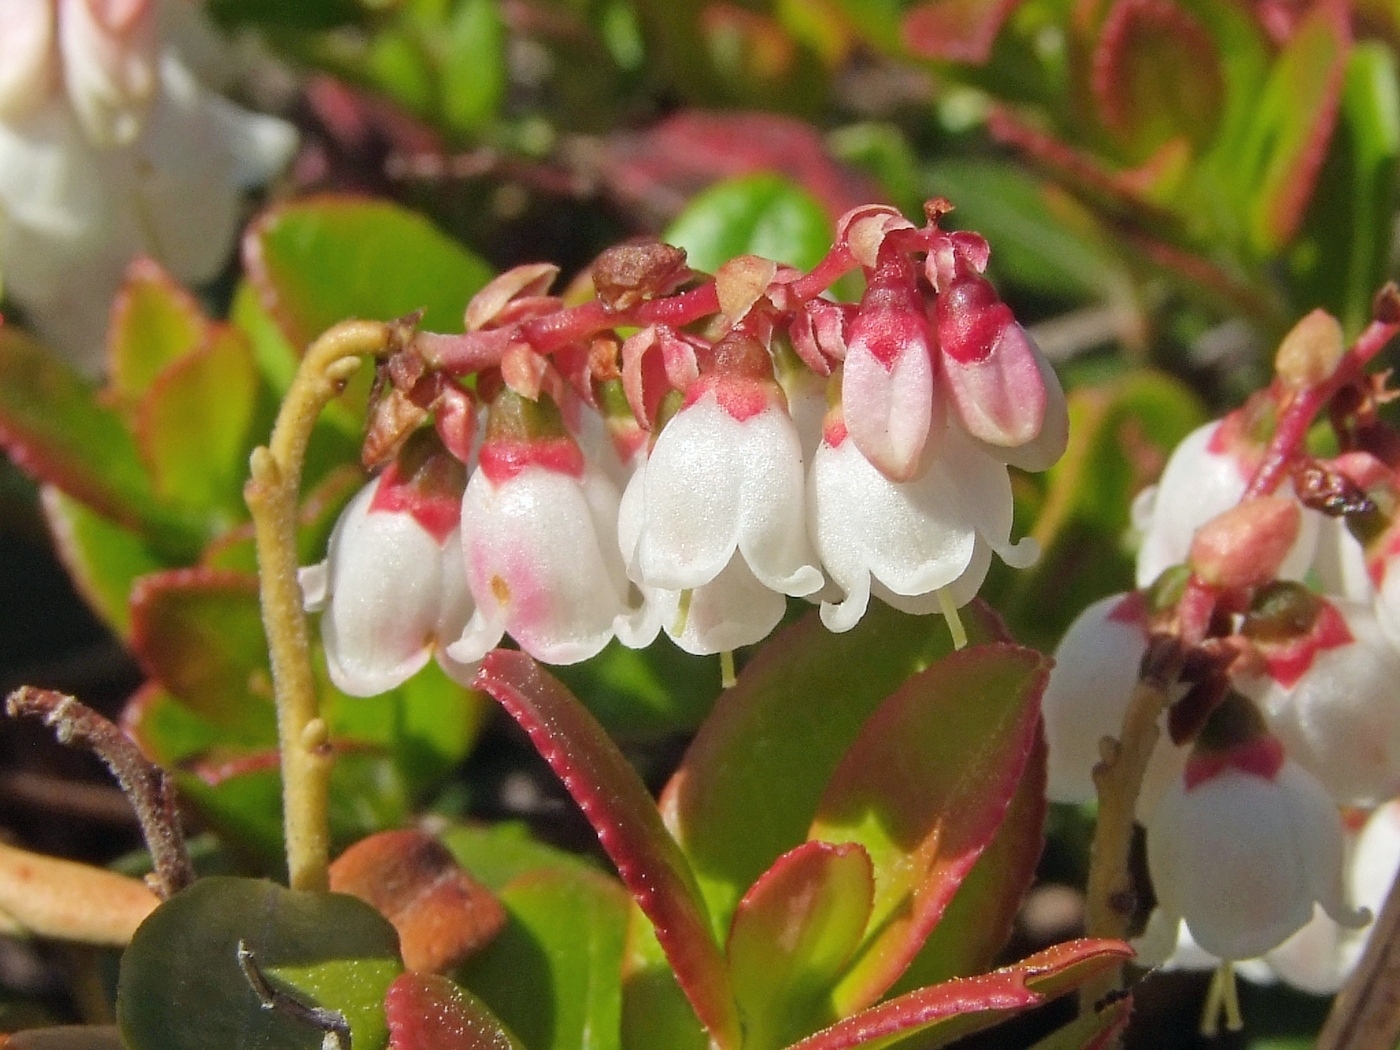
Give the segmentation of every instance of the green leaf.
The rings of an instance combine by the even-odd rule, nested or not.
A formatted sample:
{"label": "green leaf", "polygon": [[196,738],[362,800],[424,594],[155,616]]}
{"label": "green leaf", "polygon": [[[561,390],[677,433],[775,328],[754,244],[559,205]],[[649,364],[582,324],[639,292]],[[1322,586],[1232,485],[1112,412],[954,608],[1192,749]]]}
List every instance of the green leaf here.
{"label": "green leaf", "polygon": [[264,433],[253,434],[259,399],[258,373],[249,346],[239,330],[220,325],[203,344],[166,366],[150,383],[139,404],[136,417],[136,436],[160,498],[216,514],[224,525],[247,518],[242,494],[251,450]]}
{"label": "green leaf", "polygon": [[279,206],[263,214],[247,233],[244,251],[248,275],[264,306],[293,345],[302,348],[335,323],[353,317],[390,320],[424,308],[423,326],[437,331],[460,331],[467,300],[492,276],[486,264],[440,232],[420,215],[388,202],[326,196]]}
{"label": "green leaf", "polygon": [[909,680],[872,714],[833,775],[821,801],[809,838],[831,842],[856,842],[864,846],[874,866],[875,892],[867,940],[834,995],[841,1015],[874,1002],[896,980],[917,953],[978,856],[992,840],[1016,792],[1038,732],[1039,704],[1050,662],[1037,652],[999,642],[956,651]]}
{"label": "green leaf", "polygon": [[202,528],[196,518],[163,506],[155,494],[133,438],[118,415],[101,404],[93,387],[20,329],[7,325],[0,329],[0,444],[19,467],[38,479],[50,483],[102,515],[147,536],[152,544],[177,559],[190,557],[202,543]]}
{"label": "green leaf", "polygon": [[470,134],[479,132],[496,118],[506,89],[505,35],[496,0],[466,0],[460,3],[445,27],[442,39],[441,92],[443,113],[447,126],[457,133]]}
{"label": "green leaf", "polygon": [[[805,840],[826,784],[868,717],[911,675],[947,655],[953,646],[942,618],[910,616],[873,600],[863,620],[849,632],[834,635],[823,627],[815,611],[771,637],[744,668],[735,686],[723,693],[663,795],[661,805],[665,821],[687,857],[708,904],[717,937],[725,935],[739,897],[782,854]],[[1001,637],[997,619],[986,607],[976,602],[961,611],[974,641]]]}
{"label": "green leaf", "polygon": [[621,885],[601,872],[539,869],[515,877],[497,893],[510,918],[502,931],[460,969],[457,977],[533,1050],[615,1050],[619,1047],[622,961],[629,898]]}
{"label": "green leaf", "polygon": [[41,491],[42,506],[59,556],[82,597],[119,638],[129,640],[131,626],[129,596],[134,581],[142,576],[168,567],[138,533],[108,520],[53,486],[42,486]]}
{"label": "green leaf", "polygon": [[858,844],[809,841],[782,856],[747,892],[736,910],[727,946],[731,977],[744,1024],[746,1050],[777,1048],[834,1020],[829,1011],[829,993],[863,937],[870,915],[874,885],[871,859]]}
{"label": "green leaf", "polygon": [[129,267],[125,280],[114,302],[107,339],[111,391],[122,400],[135,400],[145,393],[157,375],[168,365],[193,350],[205,340],[210,325],[193,297],[153,260],[138,257]]}
{"label": "green leaf", "polygon": [[820,261],[832,243],[834,232],[825,210],[817,200],[795,184],[778,175],[763,174],[721,181],[694,198],[663,235],[663,240],[686,250],[691,267],[710,273],[735,256],[752,254],[808,270]]}
{"label": "green leaf", "polygon": [[388,1042],[383,1006],[385,990],[401,970],[394,928],[366,904],[346,895],[288,890],[267,881],[215,876],[202,879],[158,907],[137,931],[122,959],[118,990],[118,1023],[129,1050],[252,1050],[264,1047],[315,1050],[322,1045],[322,1033],[300,1021],[263,1008],[240,968],[237,953],[240,942],[247,945],[268,982],[308,1004],[338,1010],[349,1021],[356,1050],[379,1050]]}
{"label": "green leaf", "polygon": [[[1120,1035],[1128,1024],[1133,1004],[1131,993],[1125,995],[1082,1015],[1074,1021],[1037,1042],[1031,1050],[1102,1050],[1115,1045],[1112,1038]],[[1313,1045],[1311,1038],[1298,1042],[1296,1050],[1305,1050]],[[1256,1043],[1252,1045],[1251,1050],[1265,1050]],[[1284,1050],[1280,1047],[1273,1050]]]}
{"label": "green leaf", "polygon": [[481,1002],[443,976],[409,972],[395,979],[386,994],[385,1008],[390,1034],[389,1050],[525,1050],[519,1042]]}

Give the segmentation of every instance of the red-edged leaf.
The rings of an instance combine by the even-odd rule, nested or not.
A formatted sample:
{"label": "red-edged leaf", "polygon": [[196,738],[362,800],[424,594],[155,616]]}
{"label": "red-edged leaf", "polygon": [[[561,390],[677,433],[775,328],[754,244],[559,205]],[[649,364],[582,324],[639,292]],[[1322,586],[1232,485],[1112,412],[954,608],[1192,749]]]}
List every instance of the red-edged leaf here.
{"label": "red-edged leaf", "polygon": [[1085,939],[1060,944],[1011,966],[980,976],[956,979],[895,998],[847,1018],[789,1047],[788,1050],[846,1050],[857,1046],[864,1050],[880,1050],[916,1033],[921,1033],[920,1050],[933,1050],[963,1036],[988,1027],[1017,1012],[1041,1004],[1119,966],[1132,957],[1132,950],[1123,942]]}
{"label": "red-edged leaf", "polygon": [[[906,615],[874,600],[859,624],[849,632],[834,635],[823,627],[815,611],[771,637],[744,668],[735,686],[722,694],[662,796],[662,814],[693,868],[712,914],[724,930],[742,893],[783,853],[804,841],[828,781],[871,713],[911,675],[946,655],[953,645],[941,618]],[[970,636],[978,641],[1005,637],[998,619],[986,606],[976,602],[961,611]]]}
{"label": "red-edged leaf", "polygon": [[953,978],[986,971],[1009,938],[1022,900],[1033,883],[1043,846],[1046,811],[1046,749],[1042,732],[1037,732],[1035,743],[1015,795],[996,834],[963,881],[923,947],[892,989],[899,993]]}
{"label": "red-edged leaf", "polygon": [[211,329],[208,340],[169,364],[153,379],[138,406],[135,424],[137,439],[158,495],[170,502],[213,510],[227,521],[245,517],[242,491],[253,441],[252,430],[258,406],[259,378],[250,347],[241,332],[227,325]]}
{"label": "red-edged leaf", "polygon": [[106,517],[151,537],[176,553],[188,555],[199,548],[203,532],[193,519],[164,507],[156,497],[133,438],[116,412],[102,405],[90,384],[22,331],[7,324],[0,328],[0,444],[18,466],[39,480],[48,482]]}
{"label": "red-edged leaf", "polygon": [[1256,249],[1274,253],[1289,242],[1301,223],[1336,123],[1351,35],[1346,5],[1320,2],[1304,19],[1274,64],[1253,118],[1249,136],[1240,152],[1240,169],[1253,180],[1245,188],[1245,200],[1251,202],[1250,233]]}
{"label": "red-edged leaf", "polygon": [[745,895],[736,908],[727,947],[732,982],[744,1023],[746,1048],[779,1047],[833,1020],[829,1012],[829,990],[861,941],[870,913],[874,885],[871,861],[859,844],[808,842],[781,856]]}
{"label": "red-edged leaf", "polygon": [[698,1016],[721,1047],[737,1047],[739,1040],[738,1018],[722,954],[711,932],[710,920],[685,857],[667,831],[644,784],[597,721],[567,689],[524,653],[497,649],[484,658],[476,685],[493,696],[522,727],[588,818],[623,881],[655,927],[658,939]]}
{"label": "red-edged leaf", "polygon": [[233,731],[265,724],[272,700],[267,654],[258,601],[257,577],[242,573],[196,568],[161,572],[141,578],[131,592],[132,645],[144,668],[196,713]]}
{"label": "red-edged leaf", "polygon": [[1126,993],[1098,1006],[1094,1011],[1081,1014],[1076,1020],[1037,1042],[1031,1050],[1107,1050],[1121,1045],[1121,1037],[1131,1017],[1133,1003],[1131,993]]}
{"label": "red-edged leaf", "polygon": [[408,972],[401,975],[389,986],[385,998],[385,1010],[389,1031],[388,1050],[523,1050],[521,1045],[484,1005],[444,976]]}
{"label": "red-edged leaf", "polygon": [[114,302],[107,337],[109,388],[119,401],[133,400],[143,394],[162,369],[203,342],[207,336],[209,324],[194,297],[152,259],[141,257],[132,261]]}
{"label": "red-edged leaf", "polygon": [[908,681],[871,716],[830,781],[810,831],[810,839],[861,842],[874,862],[876,888],[868,940],[833,996],[842,1014],[874,1002],[900,975],[919,950],[969,870],[999,829],[1038,736],[1039,704],[1050,662],[1039,653],[1002,642],[957,651]]}
{"label": "red-edged leaf", "polygon": [[980,65],[989,59],[995,39],[1005,22],[1020,4],[1021,0],[931,0],[907,11],[902,24],[902,36],[905,47],[918,57]]}

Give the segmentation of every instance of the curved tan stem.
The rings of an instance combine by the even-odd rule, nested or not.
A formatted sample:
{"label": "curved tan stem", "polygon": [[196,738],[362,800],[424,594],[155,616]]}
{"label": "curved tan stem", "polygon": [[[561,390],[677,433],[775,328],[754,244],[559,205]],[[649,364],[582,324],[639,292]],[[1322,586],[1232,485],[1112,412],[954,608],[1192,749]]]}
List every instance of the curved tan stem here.
{"label": "curved tan stem", "polygon": [[323,891],[328,885],[328,785],[332,761],[325,723],[320,716],[297,577],[296,520],[302,467],[311,432],[321,411],[343,388],[364,355],[384,356],[398,348],[412,331],[410,324],[346,321],[326,331],[309,348],[281,406],[269,444],[253,451],[244,496],[252,515],[259,566],[263,622],[267,636],[277,705],[283,791],[284,828],[290,887]]}

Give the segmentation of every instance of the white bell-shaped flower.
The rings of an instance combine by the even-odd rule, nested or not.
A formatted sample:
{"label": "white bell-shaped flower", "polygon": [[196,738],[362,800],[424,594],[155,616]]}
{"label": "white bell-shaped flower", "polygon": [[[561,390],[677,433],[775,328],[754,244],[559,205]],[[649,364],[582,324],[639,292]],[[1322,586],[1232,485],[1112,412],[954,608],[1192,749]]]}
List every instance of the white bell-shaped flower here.
{"label": "white bell-shaped flower", "polygon": [[351,499],[333,530],[326,562],[300,570],[299,579],[307,611],[322,612],[321,632],[330,678],[341,691],[354,696],[372,696],[392,689],[418,672],[433,654],[453,680],[469,685],[476,669],[446,655],[444,646],[458,637],[472,612],[472,601],[466,585],[458,524],[461,497],[455,493],[423,493],[400,477],[394,464]]}
{"label": "white bell-shaped flower", "polygon": [[468,584],[477,608],[458,640],[448,647],[450,656],[465,663],[481,659],[508,632],[522,649],[545,663],[570,664],[596,656],[614,635],[614,621],[628,610],[628,583],[616,542],[619,495],[616,487],[597,466],[586,461],[577,443],[561,427],[540,435],[502,434],[496,430],[497,410],[509,399],[517,410],[523,400],[506,390],[493,405],[479,466],[467,483],[462,505],[462,540]]}
{"label": "white bell-shaped flower", "polygon": [[695,589],[717,578],[738,553],[762,585],[781,594],[803,597],[820,589],[824,580],[806,533],[802,446],[762,347],[746,336],[732,334],[716,347],[717,369],[694,381],[679,412],[666,424],[657,437],[645,470],[629,483],[641,486],[641,525],[628,564],[629,574],[639,585],[673,591]]}
{"label": "white bell-shaped flower", "polygon": [[830,631],[851,630],[864,614],[872,592],[886,598],[919,600],[920,612],[938,608],[938,594],[980,566],[969,600],[984,574],[986,558],[978,558],[979,544],[987,552],[994,550],[1014,564],[1023,565],[1035,556],[1032,545],[1010,545],[1013,503],[1007,467],[984,452],[956,427],[950,426],[932,442],[921,472],[913,481],[895,482],[868,460],[846,432],[838,409],[827,420],[824,440],[814,456],[807,489],[809,529],[827,572],[846,597],[838,603],[823,602],[821,616]]}
{"label": "white bell-shaped flower", "polygon": [[1339,924],[1356,928],[1368,921],[1368,913],[1348,908],[1343,878],[1344,830],[1339,811],[1324,787],[1303,768],[1286,757],[1279,742],[1266,734],[1218,751],[1193,754],[1184,774],[1164,795],[1147,822],[1147,856],[1158,907],[1144,941],[1172,941],[1178,922],[1184,921],[1198,946],[1222,960],[1249,959],[1277,947],[1311,920],[1315,902]]}

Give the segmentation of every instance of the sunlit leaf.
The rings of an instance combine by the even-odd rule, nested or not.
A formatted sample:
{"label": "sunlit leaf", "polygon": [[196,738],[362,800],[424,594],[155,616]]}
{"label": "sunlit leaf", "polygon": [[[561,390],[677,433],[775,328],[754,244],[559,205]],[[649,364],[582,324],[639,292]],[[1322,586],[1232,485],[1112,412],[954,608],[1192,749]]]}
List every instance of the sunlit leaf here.
{"label": "sunlit leaf", "polygon": [[114,302],[107,339],[110,389],[121,399],[135,399],[144,393],[159,372],[172,362],[198,347],[207,337],[208,323],[194,298],[153,260],[139,257],[129,266],[125,281]]}
{"label": "sunlit leaf", "polygon": [[802,268],[814,267],[830,246],[834,235],[832,220],[814,197],[778,175],[764,174],[732,179],[718,184],[696,197],[662,236],[666,242],[686,249],[690,266],[709,273],[730,259],[743,254],[753,254]]}
{"label": "sunlit leaf", "polygon": [[390,1035],[388,1050],[522,1050],[521,1044],[481,1002],[442,976],[418,973],[405,973],[396,978],[389,987],[385,1000],[385,1009]]}

